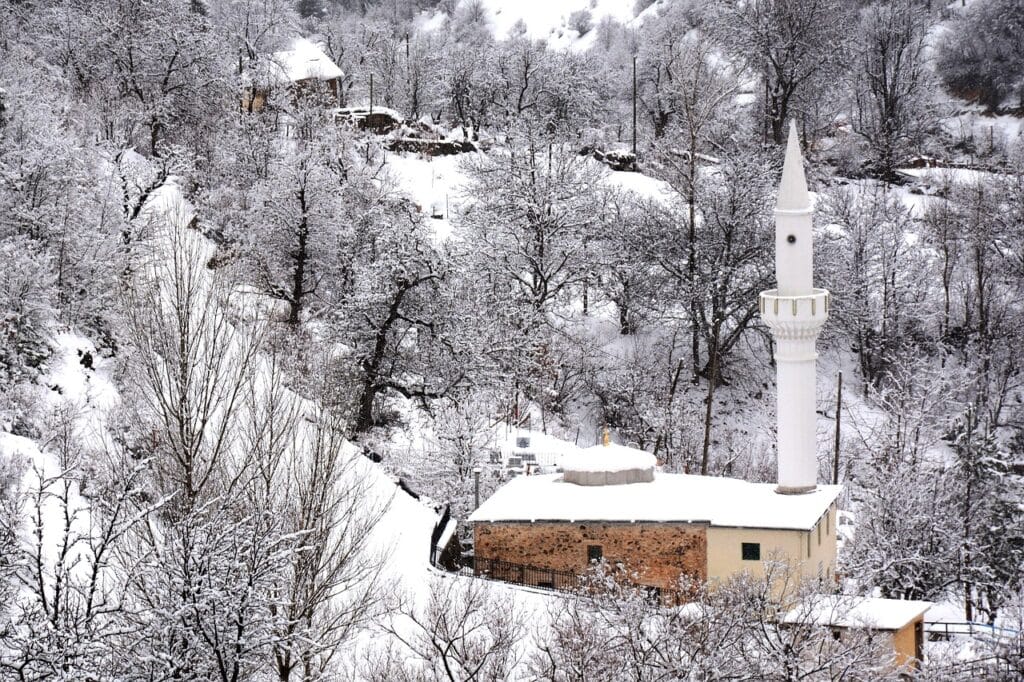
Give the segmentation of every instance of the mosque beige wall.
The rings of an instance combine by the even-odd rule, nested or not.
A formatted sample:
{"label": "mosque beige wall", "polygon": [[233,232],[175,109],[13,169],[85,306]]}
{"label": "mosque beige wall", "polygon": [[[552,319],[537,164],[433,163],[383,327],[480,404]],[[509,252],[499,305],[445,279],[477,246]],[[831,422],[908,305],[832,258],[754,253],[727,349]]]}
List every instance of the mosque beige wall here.
{"label": "mosque beige wall", "polygon": [[[797,567],[803,576],[835,580],[836,550],[836,507],[833,503],[810,531],[796,530],[749,528],[709,527],[707,533],[707,576],[709,580],[726,580],[731,576],[745,571],[757,577],[764,577],[764,562],[777,553],[780,558]],[[758,543],[760,547],[760,560],[743,560],[742,555],[742,543]]]}

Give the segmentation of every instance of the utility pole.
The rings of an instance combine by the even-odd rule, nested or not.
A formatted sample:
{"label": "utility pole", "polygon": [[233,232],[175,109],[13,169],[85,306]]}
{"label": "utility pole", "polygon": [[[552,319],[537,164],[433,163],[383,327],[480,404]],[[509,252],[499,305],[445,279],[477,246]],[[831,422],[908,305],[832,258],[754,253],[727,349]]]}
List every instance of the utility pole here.
{"label": "utility pole", "polygon": [[637,152],[637,88],[636,55],[634,55],[632,62],[632,147],[632,152],[634,156],[634,161],[636,160]]}
{"label": "utility pole", "polygon": [[837,397],[835,427],[834,452],[833,463],[833,478],[832,483],[837,486],[839,482],[840,456],[841,426],[842,394],[842,370],[838,374]]}
{"label": "utility pole", "polygon": [[474,480],[474,510],[480,507],[480,476],[482,469],[479,465],[473,468]]}
{"label": "utility pole", "polygon": [[373,96],[373,73],[371,72],[369,76],[369,113],[372,114],[373,112],[373,103],[374,99]]}

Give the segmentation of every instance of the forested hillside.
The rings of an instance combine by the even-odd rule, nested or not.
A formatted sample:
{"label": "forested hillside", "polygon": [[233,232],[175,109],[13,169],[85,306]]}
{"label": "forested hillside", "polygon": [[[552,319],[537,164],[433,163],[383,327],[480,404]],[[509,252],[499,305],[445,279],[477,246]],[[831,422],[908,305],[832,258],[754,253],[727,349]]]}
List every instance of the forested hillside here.
{"label": "forested hillside", "polygon": [[713,593],[694,587],[705,629],[616,586],[600,599],[565,602],[434,570],[431,555],[449,517],[464,519],[474,507],[474,469],[486,498],[509,474],[492,454],[510,433],[530,431],[589,447],[602,436],[654,453],[663,471],[776,480],[773,339],[758,314],[758,293],[775,286],[774,204],[790,120],[799,130],[815,211],[815,283],[832,291],[830,319],[818,347],[818,479],[843,484],[840,571],[845,592],[932,601],[957,619],[1016,631],[1015,655],[999,640],[971,644],[970,653],[1020,664],[1024,592],[1024,0],[549,0],[8,0],[0,10],[0,680],[653,679],[829,679],[882,679],[870,641],[838,643],[800,629],[759,640],[758,584]]}

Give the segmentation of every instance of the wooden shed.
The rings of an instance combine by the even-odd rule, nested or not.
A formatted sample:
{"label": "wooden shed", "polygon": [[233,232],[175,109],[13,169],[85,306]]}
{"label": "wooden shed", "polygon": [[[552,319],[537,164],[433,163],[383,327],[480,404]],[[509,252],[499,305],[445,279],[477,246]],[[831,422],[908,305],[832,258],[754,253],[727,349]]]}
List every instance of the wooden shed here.
{"label": "wooden shed", "polygon": [[887,638],[893,649],[895,665],[918,668],[923,657],[924,625],[924,614],[934,604],[926,601],[902,600],[842,595],[818,595],[786,613],[781,622],[792,624],[814,624],[830,628],[840,637],[844,630],[865,629],[876,632]]}

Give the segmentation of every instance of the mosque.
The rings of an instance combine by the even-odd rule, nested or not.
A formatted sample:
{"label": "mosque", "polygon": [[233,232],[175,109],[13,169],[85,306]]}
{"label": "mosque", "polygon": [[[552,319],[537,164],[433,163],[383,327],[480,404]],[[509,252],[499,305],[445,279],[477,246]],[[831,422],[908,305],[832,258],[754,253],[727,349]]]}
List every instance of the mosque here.
{"label": "mosque", "polygon": [[[777,483],[756,483],[738,479],[659,472],[652,454],[608,442],[563,456],[560,473],[516,477],[499,489],[468,518],[473,527],[476,567],[520,567],[517,582],[555,588],[558,576],[583,574],[595,559],[628,569],[637,583],[658,591],[673,590],[683,575],[702,581],[721,581],[743,572],[763,577],[767,558],[783,560],[802,576],[817,580],[823,595],[836,591],[837,501],[841,486],[818,484],[816,448],[816,340],[829,315],[830,294],[812,284],[812,211],[795,124],[790,131],[775,213],[777,288],[759,294],[759,313],[774,335],[777,370]],[[921,620],[928,603],[858,598],[857,608],[866,613],[898,614],[878,629],[891,630],[902,660],[920,659]]]}

